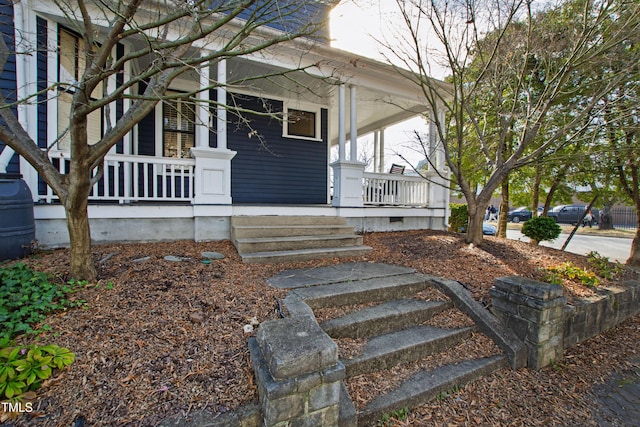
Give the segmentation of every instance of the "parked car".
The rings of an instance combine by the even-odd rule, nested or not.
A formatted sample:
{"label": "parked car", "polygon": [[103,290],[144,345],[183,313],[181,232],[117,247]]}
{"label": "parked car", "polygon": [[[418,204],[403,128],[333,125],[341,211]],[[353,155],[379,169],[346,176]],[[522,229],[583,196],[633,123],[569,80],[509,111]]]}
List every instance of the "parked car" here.
{"label": "parked car", "polygon": [[[497,235],[497,229],[498,228],[493,225],[483,222],[482,226],[484,235],[494,236]],[[459,230],[463,233],[466,232],[466,227],[463,227]]]}
{"label": "parked car", "polygon": [[[556,207],[555,207],[548,212],[548,216],[555,219],[556,223],[576,224],[586,209],[586,205],[561,205]],[[598,225],[600,217],[598,209],[591,209],[592,217],[591,225]]]}
{"label": "parked car", "polygon": [[495,236],[497,233],[497,228],[493,225],[485,223],[483,223],[483,233],[484,235]]}
{"label": "parked car", "polygon": [[508,221],[516,223],[523,222],[528,220],[532,218],[532,214],[531,210],[530,210],[525,207],[519,207],[508,212]]}

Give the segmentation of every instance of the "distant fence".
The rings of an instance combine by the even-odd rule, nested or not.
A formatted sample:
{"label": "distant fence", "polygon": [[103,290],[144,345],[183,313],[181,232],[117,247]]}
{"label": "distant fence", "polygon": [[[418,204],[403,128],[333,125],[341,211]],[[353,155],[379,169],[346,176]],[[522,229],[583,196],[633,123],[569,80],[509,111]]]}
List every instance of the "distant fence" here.
{"label": "distant fence", "polygon": [[637,226],[637,214],[635,209],[630,207],[623,207],[619,208],[612,208],[610,212],[611,212],[612,221],[614,228],[619,229],[635,229]]}

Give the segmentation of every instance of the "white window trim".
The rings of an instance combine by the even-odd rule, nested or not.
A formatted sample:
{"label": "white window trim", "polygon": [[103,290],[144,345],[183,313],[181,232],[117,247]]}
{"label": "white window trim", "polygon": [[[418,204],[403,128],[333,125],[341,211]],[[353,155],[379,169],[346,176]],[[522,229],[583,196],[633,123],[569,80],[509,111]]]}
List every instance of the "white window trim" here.
{"label": "white window trim", "polygon": [[[283,123],[282,130],[283,128],[282,136],[285,138],[318,142],[322,142],[322,106],[311,104],[304,104],[296,102],[287,102],[286,99],[283,103]],[[289,135],[288,130],[288,110],[291,109],[313,113],[314,113],[316,118],[315,129],[316,137],[306,137],[295,135]]]}

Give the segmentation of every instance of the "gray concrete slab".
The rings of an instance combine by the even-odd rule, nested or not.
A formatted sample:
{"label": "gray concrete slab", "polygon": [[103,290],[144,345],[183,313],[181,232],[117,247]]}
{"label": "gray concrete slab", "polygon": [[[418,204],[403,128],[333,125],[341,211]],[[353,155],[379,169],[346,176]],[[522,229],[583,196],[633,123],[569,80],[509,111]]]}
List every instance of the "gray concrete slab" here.
{"label": "gray concrete slab", "polygon": [[288,289],[343,282],[361,280],[377,277],[383,277],[411,273],[415,273],[414,269],[410,268],[381,263],[359,262],[354,262],[350,263],[343,263],[331,266],[303,269],[288,270],[274,276],[266,281],[268,284],[274,287]]}

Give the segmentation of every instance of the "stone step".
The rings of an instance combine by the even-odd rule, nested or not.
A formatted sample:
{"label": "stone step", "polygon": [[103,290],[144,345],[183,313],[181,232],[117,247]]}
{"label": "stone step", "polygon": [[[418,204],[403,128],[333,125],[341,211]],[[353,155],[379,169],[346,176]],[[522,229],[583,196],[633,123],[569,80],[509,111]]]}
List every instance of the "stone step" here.
{"label": "stone step", "polygon": [[306,249],[279,251],[273,251],[249,253],[240,253],[241,259],[247,263],[272,263],[295,262],[324,258],[345,257],[352,257],[361,256],[371,251],[371,248],[367,246],[351,246],[347,247],[325,248]]}
{"label": "stone step", "polygon": [[445,329],[428,326],[416,326],[403,330],[374,337],[364,347],[361,355],[355,358],[342,361],[345,366],[347,378],[362,374],[388,369],[401,363],[417,360],[429,355],[437,353],[457,344],[470,337],[475,328],[471,327],[455,329]]}
{"label": "stone step", "polygon": [[253,238],[239,238],[234,242],[239,253],[243,254],[259,252],[282,251],[286,251],[304,249],[325,248],[346,247],[361,246],[363,242],[363,237],[353,234],[342,234],[338,235],[308,236],[265,237]]}
{"label": "stone step", "polygon": [[412,296],[416,293],[428,288],[431,284],[429,276],[417,274],[402,274],[394,276],[375,277],[359,280],[335,283],[319,286],[313,286],[295,289],[293,292],[312,308],[328,307],[379,301],[385,301]]}
{"label": "stone step", "polygon": [[313,225],[234,225],[232,228],[232,239],[238,239],[252,237],[256,238],[285,236],[313,236],[353,234],[354,230],[352,226],[336,224],[315,224]]}
{"label": "stone step", "polygon": [[466,361],[451,365],[446,365],[431,371],[421,371],[394,390],[373,400],[358,415],[358,426],[364,426],[375,425],[383,414],[406,408],[410,410],[434,399],[441,393],[449,391],[456,387],[460,387],[497,370],[508,366],[507,355],[497,355],[485,358]]}
{"label": "stone step", "polygon": [[400,330],[404,328],[420,324],[426,321],[436,314],[452,307],[451,303],[447,301],[428,301],[412,299],[399,299],[385,302],[375,306],[369,307],[342,317],[323,322],[320,326],[331,338],[367,338]]}
{"label": "stone step", "polygon": [[332,225],[346,225],[346,218],[330,216],[292,216],[270,215],[263,215],[261,216],[233,216],[231,219],[231,226],[291,226],[302,225],[309,226]]}

